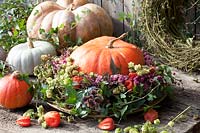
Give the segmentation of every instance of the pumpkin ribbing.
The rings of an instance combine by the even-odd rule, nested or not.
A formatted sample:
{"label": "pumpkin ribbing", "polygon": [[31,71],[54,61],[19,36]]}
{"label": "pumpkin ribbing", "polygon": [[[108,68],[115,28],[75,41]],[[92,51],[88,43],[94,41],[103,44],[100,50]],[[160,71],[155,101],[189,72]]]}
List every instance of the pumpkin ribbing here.
{"label": "pumpkin ribbing", "polygon": [[[113,31],[113,27],[111,18],[109,16],[104,9],[97,5],[92,3],[88,3],[87,4],[85,0],[80,0],[66,1],[60,0],[56,2],[58,3],[51,1],[46,1],[41,3],[34,8],[32,12],[27,21],[27,29],[28,35],[30,38],[34,38],[47,39],[41,34],[40,33],[40,29],[44,29],[45,33],[49,32],[52,28],[62,27],[63,28],[58,28],[58,34],[60,47],[62,48],[67,46],[66,37],[67,36],[69,37],[71,41],[75,41],[81,38],[82,42],[86,42],[94,38],[105,35],[112,35]],[[61,4],[63,5],[58,5]]]}
{"label": "pumpkin ribbing", "polygon": [[19,76],[19,72],[14,72],[10,75],[8,75],[4,77],[0,80],[0,105],[8,109],[12,109],[19,108],[25,106],[32,100],[32,96],[30,92],[28,90],[30,86],[23,80],[19,80],[18,78]]}
{"label": "pumpkin ribbing", "polygon": [[[144,59],[142,51],[134,45],[128,43],[123,41],[118,38],[106,36],[104,36],[89,41],[75,50],[71,55],[71,58],[75,59],[74,60],[74,64],[78,65],[79,66],[81,71],[88,73],[93,72],[99,74],[114,74],[118,73],[123,74],[128,74],[128,64],[129,62],[133,62],[136,64],[144,64]],[[109,42],[112,42],[112,46],[110,45],[111,43]]]}
{"label": "pumpkin ribbing", "polygon": [[31,74],[29,75],[33,74],[34,67],[40,64],[41,62],[41,55],[45,55],[49,54],[53,56],[54,55],[56,55],[56,51],[54,47],[54,46],[47,42],[43,41],[35,41],[33,42],[29,39],[28,38],[26,43],[24,43],[20,44],[13,47],[8,54],[8,56],[6,60],[10,65],[14,66],[14,68],[22,73]]}

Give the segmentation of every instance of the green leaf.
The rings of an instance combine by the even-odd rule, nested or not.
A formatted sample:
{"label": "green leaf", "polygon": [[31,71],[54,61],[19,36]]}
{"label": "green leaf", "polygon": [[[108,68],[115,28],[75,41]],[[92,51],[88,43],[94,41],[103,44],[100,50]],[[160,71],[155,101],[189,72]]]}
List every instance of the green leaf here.
{"label": "green leaf", "polygon": [[81,19],[80,15],[78,13],[75,17],[76,23],[78,23]]}
{"label": "green leaf", "polygon": [[46,33],[45,32],[45,30],[43,29],[39,29],[39,33],[42,34]]}
{"label": "green leaf", "polygon": [[13,34],[13,36],[17,36],[19,32],[18,33],[17,29],[14,29]]}
{"label": "green leaf", "polygon": [[75,104],[77,100],[77,91],[75,89],[71,88],[66,88],[66,90],[65,94],[67,97],[66,101],[68,105],[69,104]]}
{"label": "green leaf", "polygon": [[110,97],[112,94],[111,89],[108,88],[108,83],[106,82],[101,82],[100,85],[101,91],[102,89],[102,94],[107,97]]}
{"label": "green leaf", "polygon": [[57,28],[62,29],[64,28],[64,24],[62,24]]}
{"label": "green leaf", "polygon": [[126,19],[126,14],[124,12],[120,12],[118,15],[118,20],[121,21],[122,21]]}
{"label": "green leaf", "polygon": [[68,78],[66,79],[65,80],[65,96],[67,96],[67,99],[66,100],[67,104],[75,104],[77,100],[78,97],[77,92],[73,87],[73,83],[72,79]]}
{"label": "green leaf", "polygon": [[143,104],[147,101],[144,99],[142,100],[141,100],[132,104],[132,108],[136,108],[137,109],[141,107],[143,105],[145,105]]}
{"label": "green leaf", "polygon": [[71,78],[65,78],[67,79],[63,79],[65,80],[63,84],[64,84],[65,88],[70,89],[74,88],[73,87],[73,82]]}
{"label": "green leaf", "polygon": [[148,94],[148,98],[147,99],[148,101],[152,101],[157,98],[157,96],[152,94]]}
{"label": "green leaf", "polygon": [[1,74],[0,72],[0,78],[4,77],[3,76],[2,72]]}
{"label": "green leaf", "polygon": [[122,93],[120,93],[120,98],[122,99],[126,98],[126,95]]}
{"label": "green leaf", "polygon": [[77,42],[76,40],[76,45],[81,45],[83,43],[82,38],[78,37]]}
{"label": "green leaf", "polygon": [[168,84],[172,84],[172,80],[171,77],[165,76],[164,75],[164,79]]}
{"label": "green leaf", "polygon": [[173,96],[172,95],[174,91],[174,88],[172,86],[168,86],[164,88],[164,92],[165,90],[167,92],[169,96]]}
{"label": "green leaf", "polygon": [[45,100],[46,95],[47,85],[42,85],[39,91],[44,97]]}
{"label": "green leaf", "polygon": [[123,117],[128,108],[128,105],[125,106],[120,110],[121,114],[121,119]]}
{"label": "green leaf", "polygon": [[84,108],[86,109],[79,108],[78,110],[77,108],[77,113],[76,113],[79,117],[80,115],[82,119],[83,118],[87,116],[88,116],[88,114],[92,111],[88,108]]}
{"label": "green leaf", "polygon": [[116,118],[120,118],[120,113],[118,112],[114,112],[114,115]]}
{"label": "green leaf", "polygon": [[28,74],[20,74],[19,80],[24,80],[26,83],[30,85],[30,82]]}
{"label": "green leaf", "polygon": [[77,109],[81,106],[82,102],[80,101],[76,103],[76,109]]}

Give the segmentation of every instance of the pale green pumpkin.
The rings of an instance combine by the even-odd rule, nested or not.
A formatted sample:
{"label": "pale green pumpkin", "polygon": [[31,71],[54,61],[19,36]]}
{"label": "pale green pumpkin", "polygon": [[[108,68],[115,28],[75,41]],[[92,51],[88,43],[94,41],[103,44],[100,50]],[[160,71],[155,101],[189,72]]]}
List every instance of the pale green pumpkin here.
{"label": "pale green pumpkin", "polygon": [[6,61],[11,65],[15,67],[16,69],[22,73],[24,73],[32,75],[33,73],[34,67],[40,64],[41,62],[41,55],[48,55],[46,54],[52,55],[56,55],[56,51],[54,47],[48,42],[42,41],[35,41],[33,42],[28,39],[26,40],[29,40],[25,43],[19,44],[12,48],[8,54]]}

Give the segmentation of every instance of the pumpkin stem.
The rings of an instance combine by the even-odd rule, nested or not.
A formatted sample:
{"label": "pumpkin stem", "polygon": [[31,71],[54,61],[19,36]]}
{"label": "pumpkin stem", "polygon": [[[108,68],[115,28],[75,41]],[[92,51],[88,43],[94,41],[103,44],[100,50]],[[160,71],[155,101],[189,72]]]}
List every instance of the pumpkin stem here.
{"label": "pumpkin stem", "polygon": [[128,32],[127,32],[125,33],[124,33],[118,37],[113,39],[109,41],[108,46],[108,48],[114,48],[113,43],[118,40],[122,39],[128,35]]}
{"label": "pumpkin stem", "polygon": [[14,71],[11,75],[12,78],[19,78],[20,76],[20,72],[18,71]]}
{"label": "pumpkin stem", "polygon": [[75,9],[75,5],[72,3],[67,9],[67,11],[73,11]]}
{"label": "pumpkin stem", "polygon": [[27,41],[29,48],[34,48],[34,46],[32,40],[29,38],[27,38]]}

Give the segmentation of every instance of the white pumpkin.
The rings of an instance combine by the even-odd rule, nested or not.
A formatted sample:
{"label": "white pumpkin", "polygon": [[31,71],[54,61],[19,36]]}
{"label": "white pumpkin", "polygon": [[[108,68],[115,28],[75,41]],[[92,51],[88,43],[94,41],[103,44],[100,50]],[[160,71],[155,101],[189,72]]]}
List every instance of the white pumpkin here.
{"label": "white pumpkin", "polygon": [[5,50],[1,47],[0,48],[0,60],[1,60],[5,61],[6,59],[7,54],[6,54]]}
{"label": "white pumpkin", "polygon": [[40,64],[41,62],[41,55],[45,55],[47,54],[52,55],[56,55],[56,51],[54,47],[49,43],[44,41],[35,41],[33,42],[29,40],[31,39],[27,39],[27,42],[25,43],[20,44],[13,47],[8,54],[6,61],[10,64],[15,67],[15,69],[21,72],[22,73],[24,73],[32,75],[33,73],[34,67]]}

